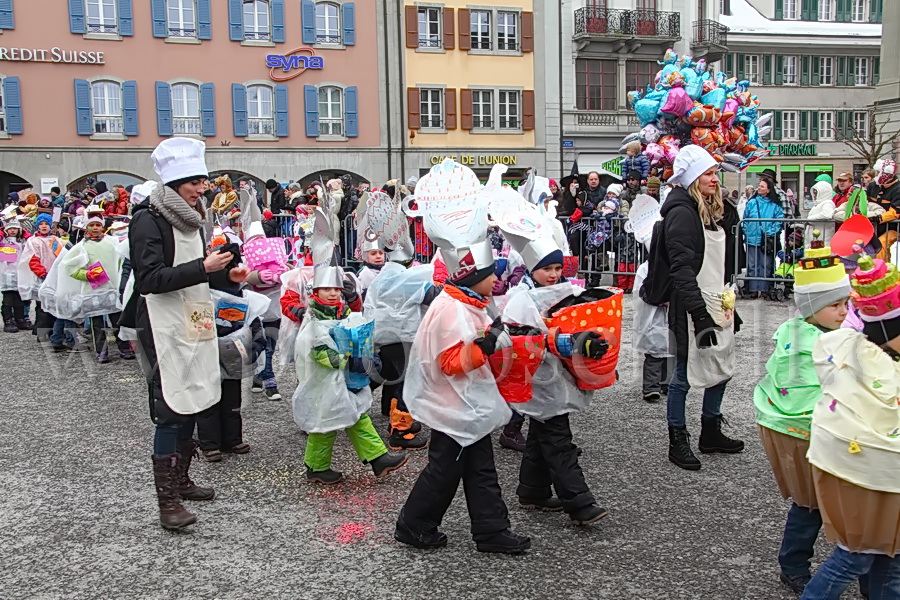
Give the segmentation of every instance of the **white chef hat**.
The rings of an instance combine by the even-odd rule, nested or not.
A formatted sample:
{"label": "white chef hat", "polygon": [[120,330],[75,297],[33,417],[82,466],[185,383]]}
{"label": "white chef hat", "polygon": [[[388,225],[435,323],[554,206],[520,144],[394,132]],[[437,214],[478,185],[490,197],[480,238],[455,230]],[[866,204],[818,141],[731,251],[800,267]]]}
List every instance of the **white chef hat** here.
{"label": "white chef hat", "polygon": [[674,185],[680,185],[685,188],[688,187],[710,168],[717,166],[717,161],[704,149],[696,145],[692,144],[684,147],[679,151],[673,165],[673,175],[669,178],[668,183]]}
{"label": "white chef hat", "polygon": [[153,152],[151,156],[154,167],[162,182],[166,184],[199,178],[208,178],[208,171],[205,161],[205,143],[189,138],[169,138],[160,143]]}

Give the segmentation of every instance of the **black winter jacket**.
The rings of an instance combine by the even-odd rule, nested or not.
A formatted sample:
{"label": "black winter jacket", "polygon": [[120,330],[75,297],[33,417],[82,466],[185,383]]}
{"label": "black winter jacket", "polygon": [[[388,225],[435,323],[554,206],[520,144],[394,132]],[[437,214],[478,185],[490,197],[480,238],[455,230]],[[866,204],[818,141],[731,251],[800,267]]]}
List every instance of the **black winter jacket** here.
{"label": "black winter jacket", "polygon": [[270,210],[276,215],[281,213],[287,206],[284,190],[279,184],[275,189],[270,191]]}

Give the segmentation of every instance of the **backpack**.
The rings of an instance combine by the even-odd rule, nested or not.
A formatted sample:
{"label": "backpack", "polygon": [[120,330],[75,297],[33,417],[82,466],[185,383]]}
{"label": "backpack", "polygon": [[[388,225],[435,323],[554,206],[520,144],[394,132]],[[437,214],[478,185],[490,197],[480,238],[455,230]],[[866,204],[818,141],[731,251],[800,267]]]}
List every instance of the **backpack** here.
{"label": "backpack", "polygon": [[661,306],[671,300],[673,285],[672,279],[669,275],[669,262],[665,252],[664,221],[660,220],[655,223],[653,227],[648,259],[648,273],[640,290],[640,297],[645,303],[656,306]]}

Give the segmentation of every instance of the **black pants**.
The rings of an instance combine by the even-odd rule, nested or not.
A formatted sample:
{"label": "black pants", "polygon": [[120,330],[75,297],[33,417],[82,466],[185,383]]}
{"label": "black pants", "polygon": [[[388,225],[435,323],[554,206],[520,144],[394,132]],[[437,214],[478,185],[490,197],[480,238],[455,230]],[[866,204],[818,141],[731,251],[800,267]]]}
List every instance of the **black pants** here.
{"label": "black pants", "polygon": [[[659,393],[668,388],[668,384],[674,365],[674,358],[669,357],[657,358],[645,353],[642,371],[642,393],[647,394],[653,392]],[[672,361],[671,366],[668,361]]]}
{"label": "black pants", "polygon": [[197,431],[201,449],[205,451],[217,449],[228,450],[242,443],[242,433],[241,400],[242,387],[240,380],[221,379],[221,401],[197,415]]}
{"label": "black pants", "polygon": [[57,318],[50,313],[43,310],[40,302],[36,301],[35,304],[35,315],[34,326],[40,342],[48,341],[50,333]]}
{"label": "black pants", "polygon": [[383,385],[382,394],[382,405],[389,407],[392,398],[397,398],[398,409],[404,412],[408,412],[403,398],[403,387],[407,362],[412,344],[400,342],[379,347],[379,357],[381,361],[381,369],[376,377],[372,378],[372,389],[376,389],[379,385]]}
{"label": "black pants", "polygon": [[565,511],[570,514],[578,510],[594,504],[595,500],[586,483],[582,470],[578,463],[576,446],[572,442],[572,435],[567,414],[554,417],[542,423],[534,418],[530,418],[526,446],[521,465],[517,495],[523,499],[543,500],[551,497],[551,483]]}
{"label": "black pants", "polygon": [[476,542],[484,540],[510,527],[507,508],[502,498],[495,467],[493,449],[490,435],[484,437],[468,447],[463,448],[446,434],[432,429],[427,465],[420,474],[398,518],[410,530],[420,533],[430,533],[438,528],[456,493],[459,484],[462,479],[471,525],[471,533]]}
{"label": "black pants", "polygon": [[[103,316],[90,317],[90,325],[95,353],[100,353],[108,350],[108,345],[105,326],[105,321]],[[122,312],[118,312],[107,315],[116,338],[117,347],[121,351],[126,350],[130,350],[130,344],[126,341],[119,339],[118,335],[119,331],[118,322]]]}
{"label": "black pants", "polygon": [[20,296],[18,291],[14,290],[2,291],[2,316],[3,320],[14,319],[17,321],[24,321],[25,317],[25,306]]}

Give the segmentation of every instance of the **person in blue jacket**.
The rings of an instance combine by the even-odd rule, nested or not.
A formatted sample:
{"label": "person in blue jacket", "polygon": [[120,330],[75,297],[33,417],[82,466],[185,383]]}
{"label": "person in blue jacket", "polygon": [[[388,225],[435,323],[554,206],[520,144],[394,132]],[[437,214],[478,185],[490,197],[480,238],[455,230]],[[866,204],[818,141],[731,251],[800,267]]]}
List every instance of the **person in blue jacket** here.
{"label": "person in blue jacket", "polygon": [[769,177],[761,176],[756,193],[749,201],[744,212],[744,232],[747,240],[748,287],[751,298],[757,298],[768,291],[771,282],[758,279],[772,277],[774,272],[774,258],[777,253],[779,244],[778,240],[783,224],[784,210],[779,199],[774,181]]}

